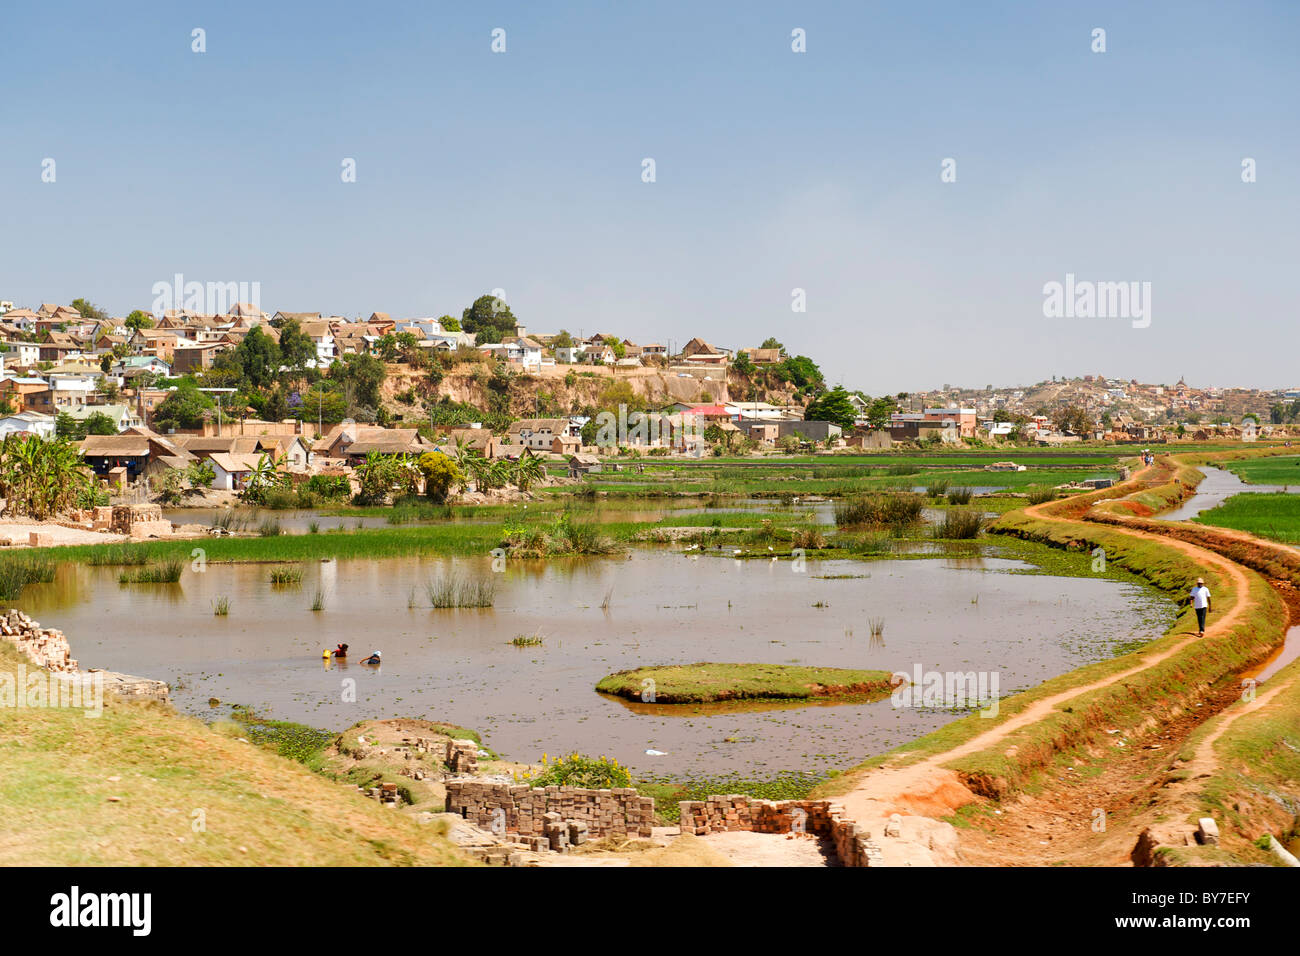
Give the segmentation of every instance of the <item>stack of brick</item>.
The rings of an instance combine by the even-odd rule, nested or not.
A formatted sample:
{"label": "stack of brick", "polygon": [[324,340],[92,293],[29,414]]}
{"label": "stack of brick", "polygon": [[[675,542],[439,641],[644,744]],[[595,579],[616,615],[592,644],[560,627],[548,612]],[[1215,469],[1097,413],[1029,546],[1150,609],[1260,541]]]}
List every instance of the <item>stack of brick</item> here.
{"label": "stack of brick", "polygon": [[97,506],[89,508],[72,510],[68,513],[67,520],[58,522],[61,526],[100,531],[107,531],[112,530],[113,522],[113,508],[109,506]]}
{"label": "stack of brick", "polygon": [[744,831],[777,834],[802,833],[831,838],[840,862],[846,866],[882,866],[880,850],[871,840],[871,834],[846,817],[842,807],[825,800],[799,800],[779,801],[761,800],[742,795],[713,795],[702,801],[683,801],[679,803],[681,833],[693,835],[705,835],[718,832]]}
{"label": "stack of brick", "polygon": [[484,829],[493,829],[494,823],[498,826],[503,810],[505,831],[524,837],[546,837],[547,814],[556,813],[560,821],[582,824],[584,837],[600,838],[607,835],[650,837],[654,823],[654,802],[652,798],[642,797],[633,788],[593,789],[554,786],[536,789],[521,785],[485,783],[467,780],[447,782],[447,811],[457,813]]}
{"label": "stack of brick", "polygon": [[0,635],[12,643],[36,665],[57,673],[78,672],[78,662],[70,657],[70,646],[62,631],[55,629],[43,629],[40,625],[18,609],[10,609],[0,621]]}

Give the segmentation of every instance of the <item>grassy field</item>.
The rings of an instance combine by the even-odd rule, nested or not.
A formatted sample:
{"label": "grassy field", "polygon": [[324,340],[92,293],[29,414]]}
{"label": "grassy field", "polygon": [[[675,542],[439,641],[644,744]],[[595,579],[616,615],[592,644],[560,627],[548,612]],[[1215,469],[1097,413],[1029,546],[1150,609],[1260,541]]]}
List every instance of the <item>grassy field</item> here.
{"label": "grassy field", "polygon": [[715,474],[683,473],[616,473],[591,476],[585,487],[607,495],[648,498],[711,494],[747,497],[786,497],[810,495],[837,497],[879,490],[905,490],[938,482],[946,482],[951,486],[989,486],[1020,490],[1032,485],[1055,485],[1095,478],[1115,478],[1118,472],[1112,467],[1102,465],[1094,468],[1062,467],[1035,469],[1024,472],[987,472],[982,469],[923,469],[912,475],[893,475],[878,469],[845,468],[841,466],[814,467],[777,470],[737,469],[738,474],[723,470]]}
{"label": "grassy field", "polygon": [[[503,536],[503,524],[490,522],[482,524],[442,524],[350,530],[297,535],[284,534],[271,537],[220,537],[142,542],[139,547],[149,560],[181,559],[189,563],[195,549],[202,549],[207,562],[267,562],[286,563],[324,558],[382,558],[424,553],[443,553],[453,555],[483,555],[499,545]],[[115,545],[82,545],[47,549],[32,549],[30,555],[95,564],[115,552]]]}
{"label": "grassy field", "polygon": [[702,663],[686,665],[645,667],[611,674],[597,683],[597,691],[640,701],[649,681],[653,682],[654,702],[660,704],[713,702],[750,699],[803,700],[822,697],[854,695],[874,699],[890,695],[890,675],[887,671],[744,663]]}
{"label": "grassy field", "polygon": [[[351,866],[366,865],[459,865],[465,861],[442,835],[418,823],[259,746],[217,732],[196,720],[179,716],[159,704],[110,701],[99,718],[88,717],[81,709],[0,707],[0,865],[68,866],[197,865]],[[0,686],[13,681],[21,659],[14,647],[0,640]]]}
{"label": "grassy field", "polygon": [[1254,459],[1224,463],[1223,467],[1233,472],[1244,481],[1253,484],[1292,485],[1300,485],[1300,456],[1281,456],[1277,457]]}
{"label": "grassy field", "polygon": [[1300,543],[1300,495],[1281,493],[1244,493],[1230,497],[1219,506],[1202,513],[1193,519],[1197,523],[1243,531],[1259,536],[1286,543]]}

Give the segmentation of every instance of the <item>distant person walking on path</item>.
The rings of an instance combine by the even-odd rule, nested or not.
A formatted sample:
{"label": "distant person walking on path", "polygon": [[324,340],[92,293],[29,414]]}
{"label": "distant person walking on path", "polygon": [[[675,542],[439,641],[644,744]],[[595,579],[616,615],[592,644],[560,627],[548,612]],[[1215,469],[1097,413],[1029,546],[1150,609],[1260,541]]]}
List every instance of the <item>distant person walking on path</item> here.
{"label": "distant person walking on path", "polygon": [[1204,579],[1198,577],[1196,585],[1190,592],[1190,599],[1197,616],[1199,631],[1199,636],[1204,636],[1207,616],[1211,608],[1211,595],[1209,589],[1205,586]]}

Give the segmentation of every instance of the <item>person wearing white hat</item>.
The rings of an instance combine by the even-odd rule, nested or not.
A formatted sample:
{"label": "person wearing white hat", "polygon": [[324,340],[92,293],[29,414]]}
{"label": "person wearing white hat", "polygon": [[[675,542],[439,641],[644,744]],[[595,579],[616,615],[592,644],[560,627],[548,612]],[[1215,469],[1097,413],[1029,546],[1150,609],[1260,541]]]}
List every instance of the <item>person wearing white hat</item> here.
{"label": "person wearing white hat", "polygon": [[381,663],[381,653],[379,650],[375,650],[370,657],[365,659],[360,663],[365,664],[377,665]]}
{"label": "person wearing white hat", "polygon": [[1205,585],[1203,578],[1198,577],[1195,587],[1191,590],[1189,598],[1197,616],[1199,632],[1199,636],[1204,636],[1207,616],[1211,609],[1211,595],[1209,590]]}

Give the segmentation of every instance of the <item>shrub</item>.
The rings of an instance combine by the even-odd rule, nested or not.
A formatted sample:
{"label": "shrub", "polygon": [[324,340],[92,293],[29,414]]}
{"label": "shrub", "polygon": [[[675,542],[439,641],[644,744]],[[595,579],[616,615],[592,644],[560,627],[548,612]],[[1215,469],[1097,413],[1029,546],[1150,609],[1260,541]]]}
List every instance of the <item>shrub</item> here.
{"label": "shrub", "polygon": [[968,505],[972,499],[973,495],[973,489],[966,487],[959,487],[948,490],[947,499],[950,505]]}
{"label": "shrub", "polygon": [[300,500],[299,495],[294,489],[287,487],[275,487],[264,490],[261,497],[260,504],[270,510],[288,510],[300,507]]}
{"label": "shrub", "polygon": [[934,480],[926,486],[926,494],[932,498],[941,498],[947,493],[949,485],[948,480]]}
{"label": "shrub", "polygon": [[945,539],[970,539],[978,536],[984,524],[984,515],[975,509],[965,508],[954,508],[946,511],[934,530],[934,537]]}
{"label": "shrub", "polygon": [[837,526],[846,528],[861,527],[888,527],[892,529],[905,529],[920,522],[925,501],[919,496],[909,493],[892,494],[873,494],[836,501],[834,512]]}
{"label": "shrub", "polygon": [[810,529],[801,529],[794,531],[791,541],[791,546],[796,548],[813,549],[821,549],[826,547],[826,537],[820,529],[812,528]]}
{"label": "shrub", "polygon": [[312,475],[303,485],[301,491],[321,499],[330,501],[345,500],[351,495],[350,483],[347,477],[343,475],[321,475]]}
{"label": "shrub", "polygon": [[1026,490],[1028,501],[1030,505],[1034,505],[1043,504],[1051,501],[1056,498],[1056,492],[1054,488],[1041,486],[1029,486]]}
{"label": "shrub", "polygon": [[632,780],[630,772],[616,761],[602,756],[594,758],[575,753],[551,762],[543,754],[543,769],[535,774],[526,771],[519,779],[533,787],[566,786],[594,789],[609,789],[630,787]]}

